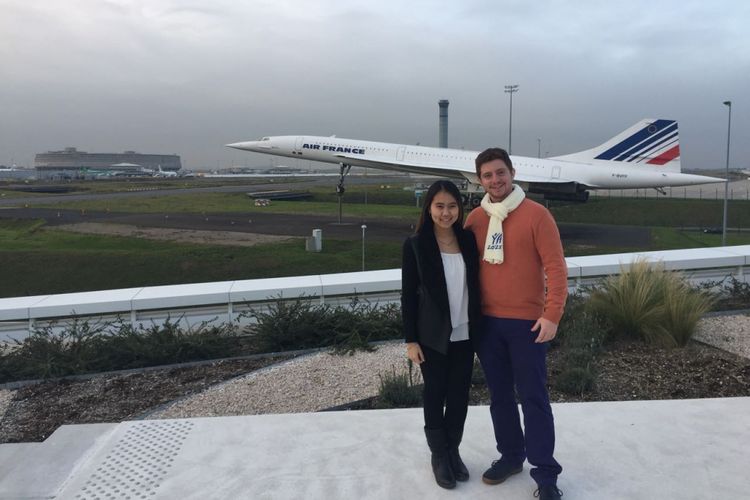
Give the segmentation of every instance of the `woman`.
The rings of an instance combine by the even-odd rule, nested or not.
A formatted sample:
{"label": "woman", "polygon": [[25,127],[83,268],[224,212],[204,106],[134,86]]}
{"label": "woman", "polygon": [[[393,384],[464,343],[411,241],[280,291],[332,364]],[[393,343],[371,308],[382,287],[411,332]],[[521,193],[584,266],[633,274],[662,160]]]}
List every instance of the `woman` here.
{"label": "woman", "polygon": [[469,474],[458,452],[468,407],[468,396],[473,368],[474,352],[471,339],[480,323],[481,313],[478,288],[478,252],[474,235],[463,228],[463,211],[460,192],[451,181],[439,180],[432,184],[427,192],[415,235],[408,238],[403,247],[402,278],[402,314],[408,358],[420,366],[424,383],[424,430],[431,453],[431,462],[436,481],[443,488],[454,488],[457,481],[468,481]]}

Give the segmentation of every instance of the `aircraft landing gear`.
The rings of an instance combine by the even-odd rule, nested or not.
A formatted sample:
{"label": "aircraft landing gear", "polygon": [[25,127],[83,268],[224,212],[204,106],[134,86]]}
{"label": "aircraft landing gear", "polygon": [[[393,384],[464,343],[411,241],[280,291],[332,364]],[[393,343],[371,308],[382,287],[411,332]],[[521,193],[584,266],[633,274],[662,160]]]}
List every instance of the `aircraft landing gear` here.
{"label": "aircraft landing gear", "polygon": [[342,222],[342,201],[345,190],[344,183],[345,177],[349,172],[351,168],[351,165],[340,163],[340,175],[338,184],[336,188],[336,191],[338,199],[338,223],[341,224]]}

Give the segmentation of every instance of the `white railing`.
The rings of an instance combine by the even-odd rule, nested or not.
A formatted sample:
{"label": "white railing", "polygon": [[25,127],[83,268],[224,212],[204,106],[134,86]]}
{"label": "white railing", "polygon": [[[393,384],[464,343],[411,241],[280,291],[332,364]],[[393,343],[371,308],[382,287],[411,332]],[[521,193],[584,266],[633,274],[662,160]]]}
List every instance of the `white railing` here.
{"label": "white railing", "polygon": [[[168,318],[189,327],[200,323],[251,322],[248,312],[265,310],[276,300],[306,297],[328,304],[347,304],[355,297],[382,304],[398,301],[401,287],[401,269],[334,274],[148,287],[0,299],[0,340],[25,338],[35,327],[64,324],[73,318],[84,318],[94,321],[127,321],[135,324],[161,323]],[[639,259],[662,263],[669,270],[682,271],[692,282],[713,281],[732,276],[743,282],[750,282],[750,245],[738,246],[571,257],[567,259],[570,290],[595,282],[605,276],[618,273]]]}

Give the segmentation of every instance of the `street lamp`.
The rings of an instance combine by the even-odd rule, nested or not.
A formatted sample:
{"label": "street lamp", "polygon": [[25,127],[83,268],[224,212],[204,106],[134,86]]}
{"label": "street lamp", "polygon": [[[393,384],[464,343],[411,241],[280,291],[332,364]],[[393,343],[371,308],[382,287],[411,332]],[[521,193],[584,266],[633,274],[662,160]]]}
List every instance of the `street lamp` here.
{"label": "street lamp", "polygon": [[510,156],[512,148],[511,146],[512,140],[512,99],[513,93],[517,92],[520,85],[514,84],[512,85],[505,85],[504,88],[505,88],[504,92],[510,94],[510,104],[509,127],[509,134],[508,149],[508,153]]}
{"label": "street lamp", "polygon": [[541,138],[539,138],[537,139],[538,143],[538,158],[541,158]]}
{"label": "street lamp", "polygon": [[366,230],[367,226],[364,224],[361,225],[362,233],[362,271],[365,271],[365,238]]}
{"label": "street lamp", "polygon": [[725,101],[722,103],[728,107],[728,124],[727,141],[726,164],[726,173],[725,188],[723,210],[722,246],[726,246],[727,222],[728,191],[729,177],[729,162],[730,146],[731,124],[731,109],[732,101]]}

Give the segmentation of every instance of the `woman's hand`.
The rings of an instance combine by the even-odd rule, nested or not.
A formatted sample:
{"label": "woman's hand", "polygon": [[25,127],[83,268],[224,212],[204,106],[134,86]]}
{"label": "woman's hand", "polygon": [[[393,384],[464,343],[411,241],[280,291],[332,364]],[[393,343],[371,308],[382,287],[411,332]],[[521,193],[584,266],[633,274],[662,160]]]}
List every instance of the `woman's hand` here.
{"label": "woman's hand", "polygon": [[425,360],[424,355],[418,342],[410,342],[406,344],[407,348],[407,355],[410,360],[415,364],[420,365]]}

